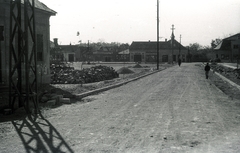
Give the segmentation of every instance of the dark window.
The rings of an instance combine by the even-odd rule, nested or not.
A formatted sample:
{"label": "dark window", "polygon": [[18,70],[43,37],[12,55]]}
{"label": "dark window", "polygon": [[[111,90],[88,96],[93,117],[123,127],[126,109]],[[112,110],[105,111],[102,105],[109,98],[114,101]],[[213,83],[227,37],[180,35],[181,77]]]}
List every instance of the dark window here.
{"label": "dark window", "polygon": [[69,62],[74,62],[74,54],[70,54],[68,55],[69,57]]}
{"label": "dark window", "polygon": [[183,54],[182,57],[182,62],[185,62],[185,54]]}
{"label": "dark window", "polygon": [[4,41],[4,26],[0,26],[0,41]]}
{"label": "dark window", "polygon": [[43,35],[41,34],[37,34],[37,61],[43,61]]}
{"label": "dark window", "polygon": [[228,60],[229,60],[229,55],[225,55],[225,59]]}
{"label": "dark window", "polygon": [[162,55],[162,62],[168,62],[168,55]]}
{"label": "dark window", "polygon": [[173,55],[173,61],[177,62],[176,61],[176,55]]}
{"label": "dark window", "polygon": [[238,49],[238,45],[234,45],[233,47],[234,49]]}
{"label": "dark window", "polygon": [[131,59],[134,59],[134,57],[131,53]]}
{"label": "dark window", "polygon": [[155,55],[146,55],[146,62],[155,62],[157,58],[157,56]]}
{"label": "dark window", "polygon": [[142,56],[140,55],[134,55],[134,62],[141,62],[142,60]]}
{"label": "dark window", "polygon": [[225,55],[223,54],[221,54],[221,59],[225,59]]}

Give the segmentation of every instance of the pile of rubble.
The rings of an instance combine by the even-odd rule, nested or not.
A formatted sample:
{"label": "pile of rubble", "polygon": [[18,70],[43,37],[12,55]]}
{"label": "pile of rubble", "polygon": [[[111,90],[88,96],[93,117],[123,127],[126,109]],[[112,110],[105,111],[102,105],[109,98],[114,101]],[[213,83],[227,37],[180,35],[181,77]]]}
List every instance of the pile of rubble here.
{"label": "pile of rubble", "polygon": [[51,68],[51,84],[76,84],[91,83],[96,82],[113,79],[119,77],[118,73],[111,67],[103,66],[97,66],[80,70],[76,70],[72,67],[70,67],[59,65],[52,65]]}
{"label": "pile of rubble", "polygon": [[50,94],[44,94],[43,96],[42,94],[40,98],[39,96],[40,103],[45,103],[49,106],[57,106],[63,104],[71,104],[71,102],[70,98],[66,98],[62,96],[64,95]]}
{"label": "pile of rubble", "polygon": [[240,79],[240,69],[234,69],[233,71],[237,78],[238,79]]}
{"label": "pile of rubble", "polygon": [[49,107],[59,106],[63,104],[71,104],[72,99],[76,98],[75,97],[75,95],[74,95],[69,92],[53,86],[48,84],[45,84],[40,87],[38,98],[39,103],[40,103],[44,104],[41,106],[51,106]]}
{"label": "pile of rubble", "polygon": [[236,76],[237,79],[240,79],[240,69],[234,69],[222,66],[223,65],[212,64],[211,67],[213,70],[219,73],[221,73],[227,75],[232,75]]}

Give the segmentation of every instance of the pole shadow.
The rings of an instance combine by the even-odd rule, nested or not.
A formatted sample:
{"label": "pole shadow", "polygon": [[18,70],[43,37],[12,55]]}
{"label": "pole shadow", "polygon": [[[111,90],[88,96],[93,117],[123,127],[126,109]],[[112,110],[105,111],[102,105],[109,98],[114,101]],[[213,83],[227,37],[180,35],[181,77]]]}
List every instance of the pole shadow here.
{"label": "pole shadow", "polygon": [[32,116],[30,115],[20,121],[11,121],[14,126],[24,146],[27,153],[37,153],[41,152],[48,153],[52,152],[53,153],[61,153],[63,152],[72,153],[74,152],[54,126],[46,119],[40,114],[37,115],[39,116]]}

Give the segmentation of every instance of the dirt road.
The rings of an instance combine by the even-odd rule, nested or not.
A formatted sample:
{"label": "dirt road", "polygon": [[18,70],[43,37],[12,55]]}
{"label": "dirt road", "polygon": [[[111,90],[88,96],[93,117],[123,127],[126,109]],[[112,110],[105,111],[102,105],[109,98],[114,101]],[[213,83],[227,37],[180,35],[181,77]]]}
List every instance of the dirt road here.
{"label": "dirt road", "polygon": [[43,112],[43,118],[39,118],[35,120],[24,119],[0,123],[1,131],[0,138],[1,142],[0,147],[2,152],[105,152],[110,152],[163,153],[175,152],[218,153],[234,153],[240,152],[240,104],[239,100],[230,98],[213,85],[211,81],[205,79],[203,69],[199,65],[191,64],[183,64],[181,67],[175,66],[165,70],[117,88],[95,95],[84,98],[82,101]]}

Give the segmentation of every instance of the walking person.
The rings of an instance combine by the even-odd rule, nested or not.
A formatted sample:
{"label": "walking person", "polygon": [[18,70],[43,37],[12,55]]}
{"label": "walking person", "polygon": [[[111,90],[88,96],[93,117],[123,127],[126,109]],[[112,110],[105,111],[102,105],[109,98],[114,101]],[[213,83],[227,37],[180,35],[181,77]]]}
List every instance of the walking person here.
{"label": "walking person", "polygon": [[178,62],[179,68],[181,64],[181,59],[179,57]]}
{"label": "walking person", "polygon": [[205,67],[205,71],[206,79],[208,79],[209,75],[210,67],[208,62]]}

